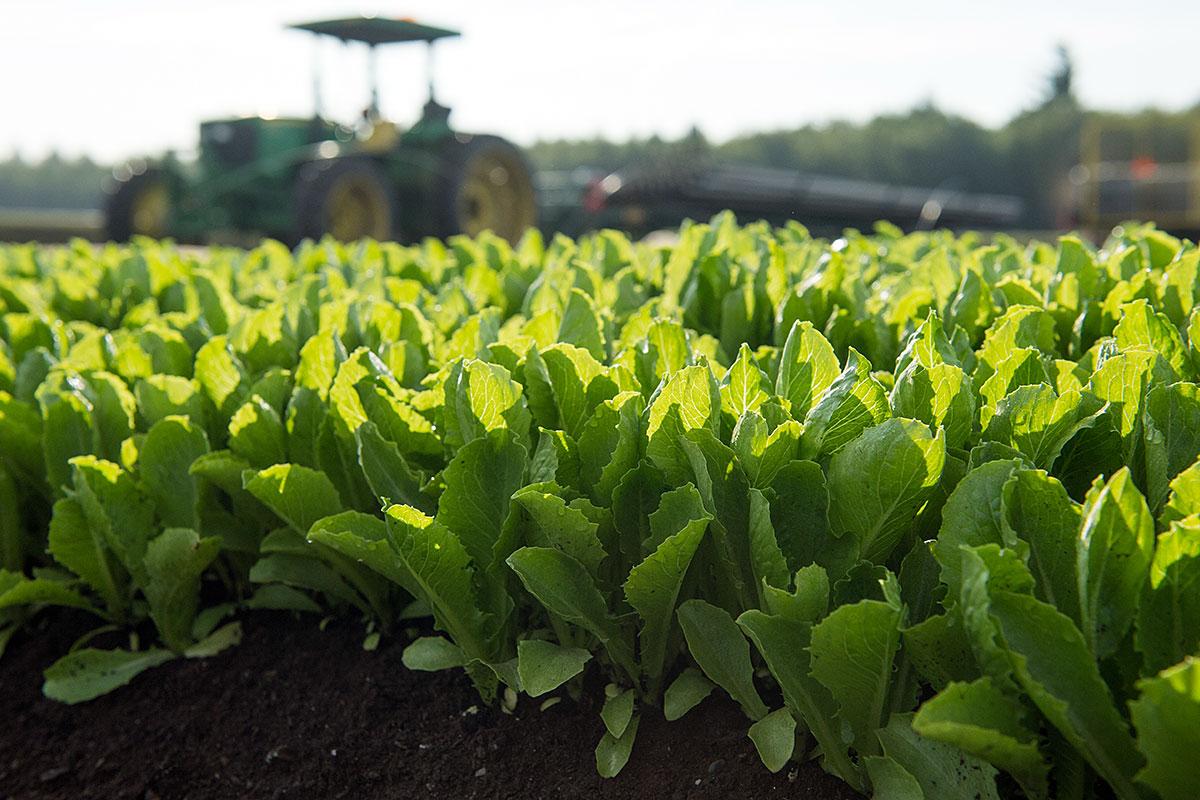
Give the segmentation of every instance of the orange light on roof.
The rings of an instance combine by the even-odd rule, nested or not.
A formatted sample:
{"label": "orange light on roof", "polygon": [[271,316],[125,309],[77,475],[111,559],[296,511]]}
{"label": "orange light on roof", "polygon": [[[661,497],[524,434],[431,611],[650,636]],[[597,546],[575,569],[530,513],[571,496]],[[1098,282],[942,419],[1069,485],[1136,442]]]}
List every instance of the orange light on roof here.
{"label": "orange light on roof", "polygon": [[1158,166],[1156,162],[1153,158],[1146,156],[1140,156],[1131,161],[1131,173],[1134,180],[1143,181],[1152,179],[1156,173]]}

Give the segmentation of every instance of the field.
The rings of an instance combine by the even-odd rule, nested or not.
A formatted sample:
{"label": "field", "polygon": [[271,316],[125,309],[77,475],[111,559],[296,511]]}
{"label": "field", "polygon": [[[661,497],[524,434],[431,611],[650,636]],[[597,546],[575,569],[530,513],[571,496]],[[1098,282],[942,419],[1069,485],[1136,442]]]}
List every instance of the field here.
{"label": "field", "polygon": [[[369,242],[194,251],[143,239],[128,245],[0,246],[0,650],[0,675],[25,687],[38,668],[45,701],[13,692],[21,720],[51,731],[79,724],[80,736],[175,705],[190,723],[165,727],[152,752],[178,785],[197,726],[207,725],[184,687],[214,704],[248,703],[260,728],[277,732],[327,713],[361,755],[289,793],[268,765],[297,758],[294,745],[269,750],[260,776],[239,761],[241,792],[206,775],[192,796],[331,796],[330,783],[391,781],[388,792],[567,797],[554,771],[594,748],[578,796],[720,795],[753,785],[773,796],[866,795],[886,800],[1186,799],[1200,779],[1200,386],[1199,250],[1149,226],[1119,227],[1099,249],[1072,236],[1048,243],[900,231],[885,224],[828,242],[793,223],[777,230],[720,216],[661,245],[603,232],[575,240],[529,235],[515,248],[490,235],[410,246]],[[350,676],[367,676],[371,715],[402,714],[406,736],[443,731],[445,715],[482,714],[500,761],[460,754],[484,772],[396,769],[385,750],[369,751],[346,714],[307,699],[317,674],[348,681],[331,693],[343,710],[362,706]],[[94,768],[69,788],[32,743],[0,773],[29,796],[85,796]],[[512,748],[513,780],[497,783],[506,748]],[[341,740],[329,722],[319,735],[332,752]]]}

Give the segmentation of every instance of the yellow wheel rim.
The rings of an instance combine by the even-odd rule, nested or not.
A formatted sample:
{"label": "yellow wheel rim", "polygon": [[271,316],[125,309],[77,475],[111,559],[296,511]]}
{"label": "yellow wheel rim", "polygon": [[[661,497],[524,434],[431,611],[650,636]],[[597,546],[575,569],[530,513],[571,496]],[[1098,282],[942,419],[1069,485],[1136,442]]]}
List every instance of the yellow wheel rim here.
{"label": "yellow wheel rim", "polygon": [[368,178],[356,175],[345,175],[334,184],[328,195],[325,206],[327,224],[325,230],[337,240],[347,242],[367,238],[386,240],[391,238],[391,223],[387,198],[382,188]]}
{"label": "yellow wheel rim", "polygon": [[458,213],[463,233],[474,237],[485,230],[490,230],[514,244],[528,228],[536,223],[536,208],[532,183],[523,163],[513,154],[502,151],[483,151],[470,160],[458,198]]}
{"label": "yellow wheel rim", "polygon": [[167,186],[161,182],[154,182],[145,186],[133,197],[131,205],[131,233],[158,238],[166,236],[170,211],[170,197]]}

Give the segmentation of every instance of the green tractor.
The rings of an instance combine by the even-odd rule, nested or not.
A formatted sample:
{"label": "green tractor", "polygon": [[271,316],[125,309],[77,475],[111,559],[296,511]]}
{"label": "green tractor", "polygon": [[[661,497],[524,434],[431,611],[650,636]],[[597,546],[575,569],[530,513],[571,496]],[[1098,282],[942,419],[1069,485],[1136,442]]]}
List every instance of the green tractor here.
{"label": "green tractor", "polygon": [[[462,134],[451,129],[448,108],[435,102],[432,79],[432,44],[459,33],[405,19],[364,17],[299,24],[291,27],[342,41],[364,43],[369,49],[371,99],[361,121],[353,127],[333,123],[320,115],[319,87],[315,115],[310,118],[243,117],[201,122],[199,156],[195,163],[183,163],[170,154],[157,162],[137,161],[117,167],[106,197],[106,234],[116,241],[139,235],[193,242],[268,236],[289,242],[329,235],[346,242],[366,237],[412,242],[426,236],[474,235],[488,229],[513,243],[537,221],[537,205],[531,171],[520,149],[498,136]],[[375,48],[382,44],[425,42],[430,61],[429,98],[418,121],[404,130],[379,114]]]}

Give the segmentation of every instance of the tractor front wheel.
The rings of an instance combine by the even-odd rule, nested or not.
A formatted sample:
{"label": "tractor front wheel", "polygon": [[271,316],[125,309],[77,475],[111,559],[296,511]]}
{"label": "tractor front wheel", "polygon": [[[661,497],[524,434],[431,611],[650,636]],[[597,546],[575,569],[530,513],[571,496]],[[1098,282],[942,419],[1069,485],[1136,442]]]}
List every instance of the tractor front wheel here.
{"label": "tractor front wheel", "polygon": [[479,135],[467,137],[456,137],[448,144],[441,161],[433,203],[439,235],[443,237],[461,233],[474,237],[486,229],[515,244],[526,230],[537,223],[536,199],[531,171],[521,151],[508,141],[493,135]]}
{"label": "tractor front wheel", "polygon": [[398,229],[398,203],[390,180],[382,168],[373,160],[361,158],[345,158],[308,164],[298,173],[295,191],[295,210],[298,238],[318,239],[327,234],[340,241],[347,242],[368,238],[383,241],[395,239]]}
{"label": "tractor front wheel", "polygon": [[136,235],[158,238],[168,235],[171,211],[171,199],[166,177],[160,168],[148,167],[115,182],[107,192],[104,211],[105,234],[109,240],[123,242]]}

